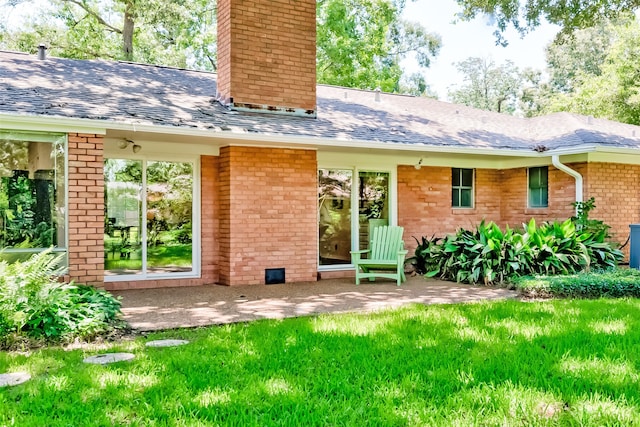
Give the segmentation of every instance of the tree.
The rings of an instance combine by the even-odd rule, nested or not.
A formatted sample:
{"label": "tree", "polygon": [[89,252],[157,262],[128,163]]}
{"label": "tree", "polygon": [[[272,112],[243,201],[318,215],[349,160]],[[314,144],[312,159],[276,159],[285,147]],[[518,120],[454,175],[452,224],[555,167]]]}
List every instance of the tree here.
{"label": "tree", "polygon": [[431,58],[437,54],[441,45],[440,37],[428,31],[418,24],[399,19],[405,2],[390,0],[317,0],[317,78],[320,83],[367,89],[379,87],[384,91],[399,92],[403,71],[399,65],[401,60],[410,54],[414,54],[420,66],[428,68]]}
{"label": "tree", "polygon": [[456,64],[458,69],[464,76],[465,83],[456,89],[450,90],[448,95],[452,102],[458,103],[489,111],[508,113],[514,113],[517,107],[518,95],[521,88],[522,78],[519,70],[511,61],[507,61],[502,65],[496,65],[494,61],[490,59],[472,57]]}
{"label": "tree", "polygon": [[609,21],[598,24],[594,27],[576,31],[570,36],[562,34],[546,47],[546,57],[549,77],[548,84],[553,91],[564,93],[572,92],[580,76],[596,76],[601,74],[601,66],[604,62],[616,34],[613,26]]}
{"label": "tree", "polygon": [[595,116],[632,124],[640,125],[640,25],[634,21],[626,25],[616,26],[614,40],[604,59],[599,66],[598,72],[589,74],[585,69],[578,72],[572,83],[572,91],[559,94],[552,99],[546,109],[548,111],[568,111]]}
{"label": "tree", "polygon": [[526,117],[534,116],[567,109],[567,100],[572,97],[577,88],[581,87],[585,79],[601,75],[602,67],[606,60],[610,48],[616,38],[617,27],[632,22],[628,19],[623,19],[617,24],[606,22],[600,24],[595,27],[578,30],[571,35],[561,34],[546,47],[547,68],[546,69],[547,79],[543,79],[541,71],[531,70],[523,72],[524,83],[522,93],[520,107]]}
{"label": "tree", "polygon": [[[46,42],[53,55],[79,59],[107,58],[182,67],[215,70],[216,11],[215,4],[205,0],[113,0],[109,1],[93,0],[50,0],[49,4],[41,14],[33,17],[23,28],[13,31],[4,30],[0,42],[3,47],[33,52],[39,43]],[[6,1],[2,4],[6,7],[12,1]],[[13,0],[13,4],[27,1]]]}
{"label": "tree", "polygon": [[469,20],[474,18],[478,15],[490,15],[497,27],[496,34],[499,43],[507,44],[502,34],[511,25],[523,35],[538,26],[544,18],[550,23],[560,25],[564,33],[569,34],[578,29],[593,27],[597,24],[605,21],[615,19],[623,15],[637,11],[640,7],[640,0],[609,0],[551,1],[527,1],[523,3],[519,0],[456,0],[463,9],[459,14],[462,19]]}
{"label": "tree", "polygon": [[403,75],[402,79],[400,80],[398,92],[404,94],[416,96],[422,96],[431,98],[436,99],[438,98],[437,93],[435,93],[426,81],[425,77],[419,73],[413,73],[407,76]]}

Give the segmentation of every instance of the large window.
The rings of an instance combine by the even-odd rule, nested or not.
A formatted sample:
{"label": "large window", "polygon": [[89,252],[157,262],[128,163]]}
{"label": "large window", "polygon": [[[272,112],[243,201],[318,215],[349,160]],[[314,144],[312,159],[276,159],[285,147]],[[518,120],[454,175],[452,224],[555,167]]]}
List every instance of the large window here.
{"label": "large window", "polygon": [[151,161],[116,159],[106,159],[105,164],[105,232],[104,237],[105,259],[105,272],[106,276],[143,275],[151,274],[156,275],[194,274],[193,232],[194,212],[194,164],[190,162],[168,161]]}
{"label": "large window", "polygon": [[65,159],[66,135],[57,134],[25,133],[6,131],[0,131],[0,247],[3,251],[1,257],[10,260],[23,259],[38,251],[51,247],[60,252],[66,251],[66,222]]}
{"label": "large window", "polygon": [[473,207],[473,185],[474,169],[452,168],[452,207],[457,208],[469,208]]}
{"label": "large window", "polygon": [[528,183],[529,207],[535,208],[548,207],[548,166],[542,167],[533,167],[528,169]]}
{"label": "large window", "polygon": [[[319,266],[326,266],[346,264],[351,264],[350,251],[354,248],[366,249],[369,245],[369,239],[374,228],[381,225],[387,225],[389,221],[389,172],[360,171],[356,173],[352,170],[344,169],[319,169],[318,174],[319,246]],[[357,205],[357,210],[351,207]]]}

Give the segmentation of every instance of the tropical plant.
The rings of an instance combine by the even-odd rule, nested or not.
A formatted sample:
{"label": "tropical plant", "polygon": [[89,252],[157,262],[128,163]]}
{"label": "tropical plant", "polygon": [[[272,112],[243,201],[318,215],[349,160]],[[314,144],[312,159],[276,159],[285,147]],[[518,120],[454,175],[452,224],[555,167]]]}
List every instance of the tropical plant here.
{"label": "tropical plant", "polygon": [[423,237],[423,243],[418,245],[420,258],[414,257],[425,269],[426,276],[431,277],[437,276],[443,279],[475,284],[480,283],[488,284],[508,282],[519,276],[535,274],[555,275],[560,274],[573,274],[583,271],[613,269],[624,255],[611,244],[605,241],[606,235],[602,231],[595,233],[586,228],[578,228],[572,218],[562,222],[547,222],[537,226],[535,220],[531,219],[520,231],[508,227],[503,231],[493,222],[486,223],[483,221],[473,230],[460,229],[456,234],[447,236],[440,242],[432,243]]}
{"label": "tropical plant", "polygon": [[461,229],[454,235],[446,236],[441,245],[441,250],[433,248],[431,252],[436,258],[432,264],[438,267],[427,272],[427,276],[438,276],[447,280],[454,280],[458,282],[491,284],[496,282],[500,283],[511,277],[529,272],[531,255],[525,236],[507,227],[504,232],[493,222],[486,223],[482,221],[474,231]]}
{"label": "tropical plant", "polygon": [[406,262],[412,265],[416,273],[421,275],[433,270],[438,265],[434,265],[434,261],[436,258],[434,255],[435,251],[440,250],[440,246],[438,244],[442,239],[433,235],[429,240],[423,235],[420,242],[416,237],[413,237],[417,244],[414,255],[406,260]]}

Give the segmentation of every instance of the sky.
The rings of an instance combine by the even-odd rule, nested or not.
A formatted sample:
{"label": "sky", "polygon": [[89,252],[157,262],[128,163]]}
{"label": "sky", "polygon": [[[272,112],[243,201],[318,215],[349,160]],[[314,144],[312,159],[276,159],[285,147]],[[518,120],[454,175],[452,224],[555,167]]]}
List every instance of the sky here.
{"label": "sky", "polygon": [[[430,86],[438,95],[440,100],[446,100],[447,90],[450,86],[460,85],[463,81],[454,64],[470,57],[492,58],[498,65],[509,59],[521,69],[528,67],[544,70],[546,64],[544,50],[545,46],[553,40],[559,28],[546,23],[523,38],[513,30],[507,33],[508,47],[496,46],[494,33],[495,27],[488,24],[488,18],[477,18],[470,22],[451,23],[460,9],[455,0],[418,0],[407,2],[403,17],[408,20],[420,22],[427,30],[439,34],[442,39],[442,46],[439,54],[432,62],[428,69],[421,70]],[[402,64],[409,72],[418,71],[416,61],[408,60]]]}

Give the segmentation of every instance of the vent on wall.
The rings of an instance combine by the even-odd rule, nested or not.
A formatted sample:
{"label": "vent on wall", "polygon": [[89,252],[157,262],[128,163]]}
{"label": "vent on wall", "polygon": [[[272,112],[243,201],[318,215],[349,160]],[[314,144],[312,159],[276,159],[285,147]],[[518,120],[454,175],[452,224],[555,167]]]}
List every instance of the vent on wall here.
{"label": "vent on wall", "polygon": [[265,269],[265,284],[269,285],[274,284],[280,284],[285,283],[285,268],[273,268],[269,269]]}

